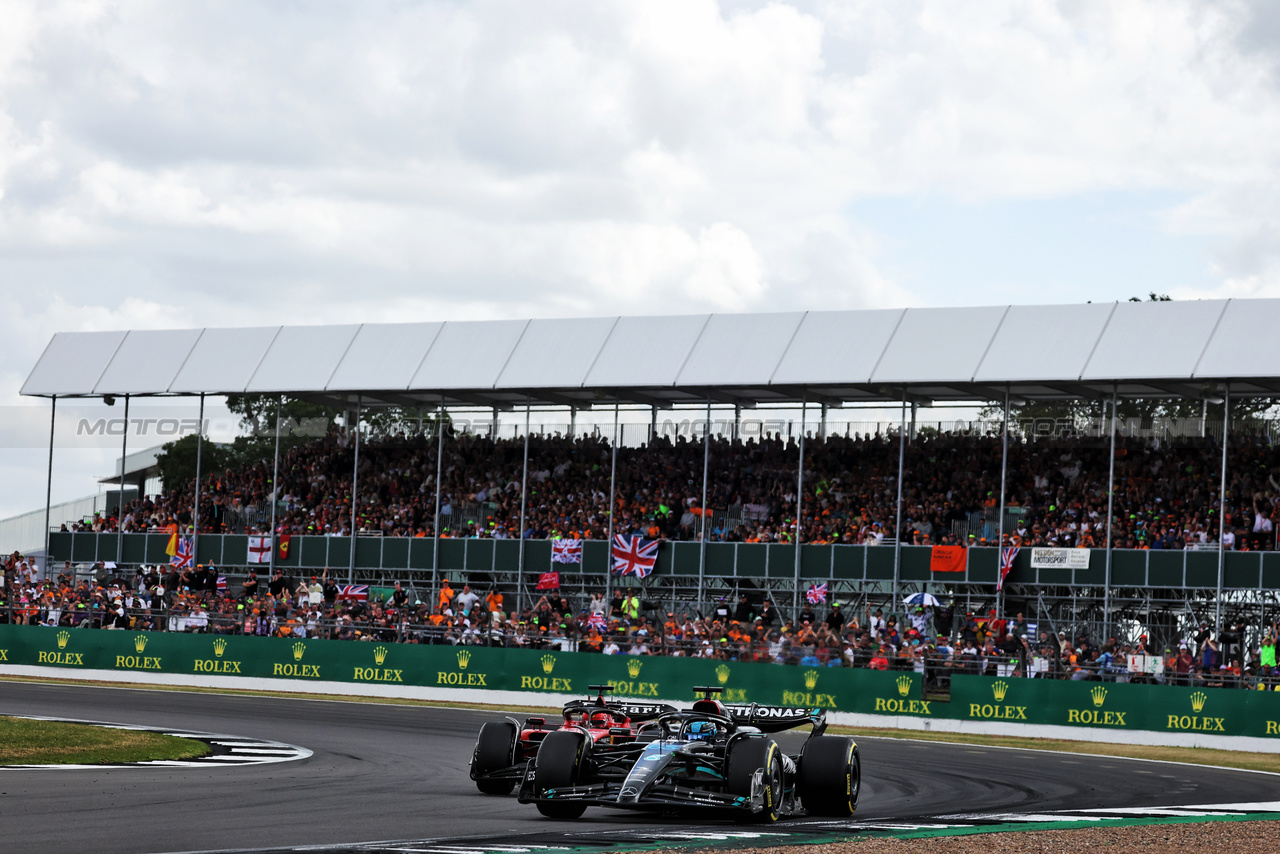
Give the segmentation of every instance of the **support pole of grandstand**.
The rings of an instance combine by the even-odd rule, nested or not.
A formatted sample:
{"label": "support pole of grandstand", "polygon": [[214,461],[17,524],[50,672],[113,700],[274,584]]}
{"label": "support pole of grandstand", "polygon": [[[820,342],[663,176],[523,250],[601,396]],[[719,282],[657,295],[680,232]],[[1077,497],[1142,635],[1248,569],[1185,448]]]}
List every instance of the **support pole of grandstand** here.
{"label": "support pole of grandstand", "polygon": [[1114,481],[1116,445],[1116,428],[1118,397],[1117,390],[1113,386],[1112,407],[1112,415],[1110,425],[1110,455],[1109,464],[1107,518],[1107,540],[1105,553],[1104,598],[1102,620],[1102,637],[1099,642],[1104,642],[1108,636],[1109,626],[1110,591],[1113,543],[1112,531],[1113,517]]}
{"label": "support pole of grandstand", "polygon": [[[355,413],[353,422],[354,432],[354,447],[353,480],[351,496],[352,500],[349,562],[349,566],[347,582],[349,586],[354,583],[354,568],[357,543],[358,474],[360,439],[359,426],[361,405],[362,401],[361,396],[357,395]],[[277,433],[277,447],[278,445],[278,431]]]}
{"label": "support pole of grandstand", "polygon": [[997,563],[997,577],[1000,578],[997,591],[997,615],[1003,619],[1005,615],[1003,607],[1004,596],[1003,587],[1003,579],[999,576],[1003,569],[1004,527],[1008,444],[1010,394],[1007,386],[1003,412],[1001,481],[998,515],[998,526],[996,559]]}
{"label": "support pole of grandstand", "polygon": [[740,438],[741,420],[741,405],[736,403],[734,404],[734,420],[732,438],[735,442]]}
{"label": "support pole of grandstand", "polygon": [[205,393],[201,392],[200,396],[197,441],[197,459],[193,505],[192,542],[191,552],[193,565],[197,562],[196,557],[198,553],[199,509],[200,493],[200,484],[202,469],[202,457]]}
{"label": "support pole of grandstand", "polygon": [[271,522],[268,541],[269,551],[269,565],[268,572],[269,576],[274,575],[274,565],[276,545],[276,518],[278,499],[278,473],[280,428],[282,397],[278,395],[274,423],[273,476],[271,486]]}
{"label": "support pole of grandstand", "polygon": [[520,539],[518,557],[517,580],[517,615],[523,611],[523,573],[525,553],[525,536],[529,447],[530,435],[531,405],[531,398],[526,397],[526,418],[521,485],[521,497],[519,535]]}
{"label": "support pole of grandstand", "polygon": [[896,610],[898,606],[900,579],[900,566],[902,539],[901,525],[902,521],[902,483],[904,472],[906,429],[907,392],[904,386],[901,408],[900,425],[899,460],[897,486],[894,557],[894,564],[892,588],[892,600],[890,604],[891,612]]}
{"label": "support pole of grandstand", "polygon": [[438,408],[436,430],[437,428],[437,467],[435,487],[435,506],[433,530],[432,589],[434,597],[439,595],[438,583],[440,535],[441,499],[441,482],[443,467],[444,411],[442,395]]}
{"label": "support pole of grandstand", "polygon": [[704,426],[704,466],[702,482],[702,491],[700,525],[699,581],[698,610],[702,611],[705,583],[707,486],[709,474],[710,432],[711,397],[709,393],[706,406],[706,416]]}
{"label": "support pole of grandstand", "polygon": [[124,430],[122,436],[122,450],[117,513],[117,572],[119,572],[123,554],[124,489],[127,452],[127,447],[129,400],[129,394],[124,395]]}
{"label": "support pole of grandstand", "polygon": [[794,573],[793,618],[798,624],[800,607],[800,591],[803,498],[803,480],[805,437],[807,406],[807,391],[802,398],[798,450],[797,506],[796,510],[794,544],[795,548]]}
{"label": "support pole of grandstand", "polygon": [[614,517],[616,505],[615,493],[619,414],[619,402],[615,400],[615,407],[611,453],[611,463],[609,505],[607,524],[607,544],[605,574],[605,589],[604,593],[606,606],[610,603],[611,594],[612,554],[614,530]]}
{"label": "support pole of grandstand", "polygon": [[[46,495],[45,520],[44,524],[45,538],[45,580],[52,580],[52,560],[50,540],[51,508],[51,487],[53,466],[54,440],[56,421],[56,406],[57,398],[56,394],[51,396],[51,422]],[[11,599],[12,595],[7,595],[6,599]]]}
{"label": "support pole of grandstand", "polygon": [[1220,641],[1221,634],[1222,602],[1224,579],[1225,555],[1224,537],[1225,531],[1225,492],[1227,484],[1228,440],[1229,423],[1230,387],[1229,380],[1225,385],[1223,399],[1224,412],[1223,423],[1221,476],[1219,496],[1219,529],[1217,586],[1215,604],[1215,621],[1214,636]]}

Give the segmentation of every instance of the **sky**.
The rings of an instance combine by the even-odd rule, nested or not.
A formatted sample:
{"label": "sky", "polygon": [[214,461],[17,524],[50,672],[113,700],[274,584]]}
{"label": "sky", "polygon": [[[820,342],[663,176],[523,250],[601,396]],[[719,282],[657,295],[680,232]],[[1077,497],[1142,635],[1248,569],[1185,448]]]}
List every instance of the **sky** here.
{"label": "sky", "polygon": [[[0,30],[0,380],[0,518],[44,504],[48,403],[20,398],[17,391],[53,333],[74,330],[1111,301],[1155,291],[1181,299],[1280,295],[1280,4],[1223,0],[717,2],[710,0],[583,2],[98,2],[4,0]],[[112,467],[110,450],[68,447],[56,458],[53,501],[87,495]]]}

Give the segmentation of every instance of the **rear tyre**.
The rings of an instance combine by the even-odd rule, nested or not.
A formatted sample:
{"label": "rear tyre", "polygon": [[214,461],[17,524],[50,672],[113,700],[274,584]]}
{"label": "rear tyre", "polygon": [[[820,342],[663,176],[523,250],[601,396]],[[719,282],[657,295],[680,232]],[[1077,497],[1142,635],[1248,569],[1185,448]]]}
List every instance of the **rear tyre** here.
{"label": "rear tyre", "polygon": [[[574,786],[579,783],[587,757],[587,740],[581,733],[569,731],[557,731],[548,735],[540,746],[535,760],[534,779],[534,790],[539,795],[546,790]],[[586,803],[571,801],[560,802],[539,800],[536,804],[538,811],[544,816],[555,819],[574,819],[585,813]]]}
{"label": "rear tyre", "polygon": [[[514,765],[519,733],[515,725],[508,721],[491,721],[484,724],[480,731],[472,761],[472,773],[478,775],[506,769]],[[481,793],[498,795],[509,794],[515,788],[517,780],[497,779],[478,779],[475,784]]]}
{"label": "rear tyre", "polygon": [[768,823],[776,821],[780,814],[783,787],[780,751],[775,741],[768,738],[740,738],[729,745],[726,757],[726,783],[729,793],[750,798],[753,777],[756,769],[763,769],[765,787],[763,808],[760,813],[740,814],[738,820],[751,822]]}
{"label": "rear tyre", "polygon": [[797,777],[797,788],[803,806],[808,813],[815,816],[846,817],[853,814],[856,809],[860,786],[860,760],[856,744],[852,738],[834,736],[809,737],[802,749]]}

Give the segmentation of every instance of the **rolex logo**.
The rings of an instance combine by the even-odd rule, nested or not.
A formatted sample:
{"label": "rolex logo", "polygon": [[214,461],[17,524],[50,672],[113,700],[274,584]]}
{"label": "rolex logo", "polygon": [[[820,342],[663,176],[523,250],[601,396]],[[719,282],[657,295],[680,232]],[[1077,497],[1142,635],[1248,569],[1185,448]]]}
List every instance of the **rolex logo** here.
{"label": "rolex logo", "polygon": [[1204,709],[1207,699],[1207,695],[1201,691],[1197,691],[1190,696],[1193,711],[1198,714]]}
{"label": "rolex logo", "polygon": [[304,655],[306,647],[305,643],[298,641],[293,645],[292,650],[295,661],[301,661]]}
{"label": "rolex logo", "polygon": [[144,652],[148,642],[147,636],[143,635],[138,635],[134,637],[134,642],[135,651],[140,654]]}
{"label": "rolex logo", "polygon": [[896,681],[897,688],[900,696],[905,697],[908,695],[911,689],[911,680],[909,676],[903,675],[897,678]]}
{"label": "rolex logo", "polygon": [[1003,702],[1008,691],[1009,684],[1001,680],[992,684],[993,695],[996,702]]}
{"label": "rolex logo", "polygon": [[555,662],[555,656],[549,654],[543,656],[541,659],[542,668],[545,674],[551,674],[553,670]]}
{"label": "rolex logo", "polygon": [[227,647],[227,641],[223,638],[216,638],[213,642],[213,648],[216,657],[222,657]]}
{"label": "rolex logo", "polygon": [[1095,707],[1101,707],[1104,703],[1108,691],[1102,686],[1096,686],[1091,690],[1090,694],[1093,703]]}
{"label": "rolex logo", "polygon": [[65,649],[71,637],[70,632],[63,630],[56,635],[57,645],[60,650]]}
{"label": "rolex logo", "polygon": [[721,664],[716,667],[715,672],[719,683],[723,685],[728,681],[730,674],[730,669],[726,664]]}
{"label": "rolex logo", "polygon": [[460,669],[466,669],[471,657],[470,651],[464,649],[457,652],[457,659],[458,665]]}
{"label": "rolex logo", "polygon": [[383,665],[386,660],[389,651],[384,646],[377,646],[374,650],[375,663],[380,666]]}
{"label": "rolex logo", "polygon": [[811,690],[815,688],[818,680],[818,672],[815,670],[807,670],[804,674],[804,683],[807,689]]}
{"label": "rolex logo", "polygon": [[629,674],[633,679],[638,677],[641,671],[642,666],[642,662],[637,659],[633,658],[627,661],[627,670]]}

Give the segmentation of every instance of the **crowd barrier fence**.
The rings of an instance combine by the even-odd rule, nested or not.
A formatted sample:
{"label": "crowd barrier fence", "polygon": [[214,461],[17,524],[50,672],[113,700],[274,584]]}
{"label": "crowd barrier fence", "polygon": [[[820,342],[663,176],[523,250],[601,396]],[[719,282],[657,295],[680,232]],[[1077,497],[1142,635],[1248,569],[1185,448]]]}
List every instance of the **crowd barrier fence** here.
{"label": "crowd barrier fence", "polygon": [[78,671],[115,671],[123,681],[141,674],[181,674],[210,680],[230,676],[280,680],[282,691],[297,682],[346,683],[356,693],[369,684],[497,691],[587,695],[589,683],[611,682],[618,696],[641,699],[691,698],[694,685],[723,686],[725,701],[820,708],[868,715],[1142,731],[1280,738],[1280,692],[1229,690],[1180,686],[952,675],[949,699],[926,699],[920,673],[833,667],[807,667],[680,658],[629,656],[472,646],[430,645],[197,634],[150,633],[0,625],[0,664],[59,668],[71,675]]}

